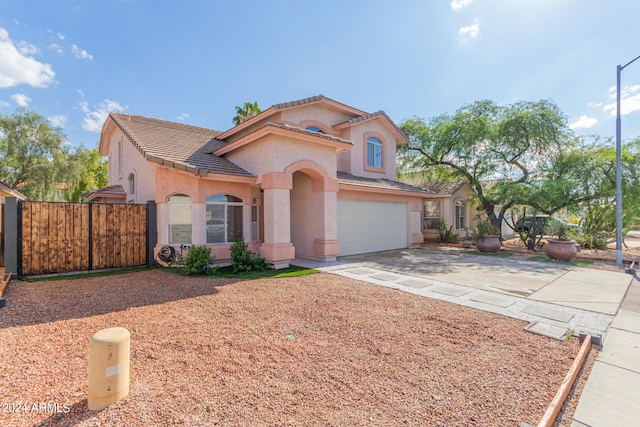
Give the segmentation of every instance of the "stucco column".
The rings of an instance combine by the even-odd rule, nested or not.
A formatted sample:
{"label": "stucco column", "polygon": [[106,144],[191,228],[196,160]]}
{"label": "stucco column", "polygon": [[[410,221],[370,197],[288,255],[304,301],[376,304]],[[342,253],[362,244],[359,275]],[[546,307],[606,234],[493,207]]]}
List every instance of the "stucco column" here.
{"label": "stucco column", "polygon": [[264,237],[265,241],[260,249],[260,253],[268,262],[273,264],[276,269],[288,267],[289,263],[295,256],[295,250],[290,238],[290,190],[281,188],[264,189]]}
{"label": "stucco column", "polygon": [[320,201],[316,205],[323,207],[320,214],[321,221],[316,226],[318,227],[317,232],[320,237],[314,240],[313,249],[315,257],[325,261],[335,261],[336,257],[341,251],[341,245],[337,238],[337,191],[321,191],[314,194],[314,199]]}

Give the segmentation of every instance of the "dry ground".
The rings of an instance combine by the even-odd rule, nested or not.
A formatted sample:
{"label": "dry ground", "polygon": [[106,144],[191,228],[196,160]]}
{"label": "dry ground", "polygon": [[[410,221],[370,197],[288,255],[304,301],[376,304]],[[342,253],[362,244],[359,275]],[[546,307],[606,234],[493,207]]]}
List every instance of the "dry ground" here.
{"label": "dry ground", "polygon": [[[297,278],[242,281],[186,278],[154,270],[117,276],[40,283],[12,282],[7,293],[8,306],[0,310],[0,359],[4,368],[0,381],[0,425],[146,426],[150,425],[309,426],[382,426],[405,425],[436,426],[517,426],[524,421],[535,424],[543,414],[580,348],[576,339],[560,342],[524,332],[521,321],[323,273]],[[131,331],[131,389],[128,397],[102,411],[87,410],[88,341],[91,335],[100,329],[122,325]],[[38,413],[30,410],[33,403],[68,405],[69,413]],[[27,411],[6,413],[7,404],[26,403]]]}

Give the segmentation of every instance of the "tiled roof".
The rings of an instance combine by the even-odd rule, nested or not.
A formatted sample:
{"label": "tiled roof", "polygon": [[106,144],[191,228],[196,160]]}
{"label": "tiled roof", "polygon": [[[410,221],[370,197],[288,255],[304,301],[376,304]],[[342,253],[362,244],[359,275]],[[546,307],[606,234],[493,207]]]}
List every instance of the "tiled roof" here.
{"label": "tiled roof", "polygon": [[452,181],[442,180],[425,180],[420,178],[402,177],[403,181],[427,190],[436,194],[453,194],[466,184],[465,181],[460,179]]}
{"label": "tiled roof", "polygon": [[323,133],[312,131],[289,125],[269,121],[265,123],[266,126],[270,126],[278,128],[291,130],[299,133],[311,135],[325,139],[346,144],[353,145],[352,141],[336,137]]}
{"label": "tiled roof", "polygon": [[370,113],[339,123],[335,125],[338,126],[342,124],[347,123],[351,125],[364,121],[380,116],[386,118],[389,122],[401,136],[408,141],[408,139],[406,135],[384,111],[380,110],[374,113]]}
{"label": "tiled roof", "polygon": [[93,190],[88,194],[87,199],[89,202],[97,198],[126,198],[126,193],[124,189],[121,185],[112,185],[106,187]]}
{"label": "tiled roof", "polygon": [[400,182],[386,179],[379,179],[359,177],[343,172],[337,172],[337,177],[340,184],[368,187],[391,190],[397,190],[414,192],[432,194],[432,192],[424,189]]}
{"label": "tiled roof", "polygon": [[351,107],[345,104],[338,102],[321,94],[306,98],[273,105],[270,109],[277,110],[303,105],[320,101],[325,100],[335,105],[339,105],[346,108],[350,110],[355,114],[365,114],[365,112],[361,110]]}
{"label": "tiled roof", "polygon": [[112,119],[129,138],[147,160],[166,166],[203,176],[210,172],[215,173],[250,177],[254,175],[235,164],[225,158],[210,154],[227,143],[216,139],[220,131],[140,116],[120,113],[109,113]]}

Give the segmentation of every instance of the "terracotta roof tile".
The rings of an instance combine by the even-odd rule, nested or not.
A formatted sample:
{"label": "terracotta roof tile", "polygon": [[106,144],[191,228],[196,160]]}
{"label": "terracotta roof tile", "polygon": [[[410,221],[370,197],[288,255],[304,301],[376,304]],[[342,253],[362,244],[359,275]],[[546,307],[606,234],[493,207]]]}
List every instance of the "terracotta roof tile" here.
{"label": "terracotta roof tile", "polygon": [[125,133],[147,160],[180,170],[203,176],[210,172],[214,173],[245,176],[255,176],[225,158],[210,154],[227,143],[216,139],[220,131],[135,115],[116,113],[111,113],[110,116],[120,129]]}
{"label": "terracotta roof tile", "polygon": [[337,177],[340,184],[352,185],[384,189],[408,191],[422,193],[432,194],[432,192],[424,189],[400,182],[386,179],[379,179],[359,177],[343,172],[337,172]]}
{"label": "terracotta roof tile", "polygon": [[404,139],[408,141],[408,139],[406,135],[384,111],[380,110],[374,113],[370,113],[360,116],[354,118],[337,124],[334,126],[339,126],[339,125],[347,123],[351,125],[371,119],[380,116],[386,118],[389,122],[397,131]]}

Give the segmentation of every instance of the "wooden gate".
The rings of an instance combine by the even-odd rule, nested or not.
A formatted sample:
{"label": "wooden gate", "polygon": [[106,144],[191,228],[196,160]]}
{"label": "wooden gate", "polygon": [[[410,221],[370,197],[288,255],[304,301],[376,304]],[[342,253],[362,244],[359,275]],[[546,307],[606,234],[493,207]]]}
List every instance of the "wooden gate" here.
{"label": "wooden gate", "polygon": [[147,212],[146,205],[136,204],[91,204],[48,202],[18,202],[18,223],[21,241],[19,245],[21,266],[20,274],[25,275],[44,274],[124,267],[140,266],[147,264]]}

